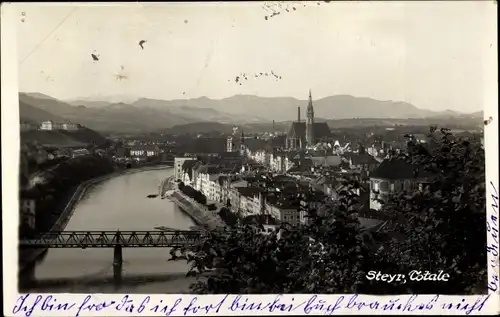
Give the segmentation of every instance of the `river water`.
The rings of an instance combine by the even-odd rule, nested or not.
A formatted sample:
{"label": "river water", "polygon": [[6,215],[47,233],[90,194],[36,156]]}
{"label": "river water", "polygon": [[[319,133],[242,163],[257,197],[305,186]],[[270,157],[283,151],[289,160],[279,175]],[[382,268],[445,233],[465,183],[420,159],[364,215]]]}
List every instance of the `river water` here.
{"label": "river water", "polygon": [[[120,287],[114,286],[112,261],[113,257],[113,248],[89,248],[84,250],[80,249],[49,249],[46,257],[37,265],[35,273],[37,281],[36,291],[48,292],[151,293],[189,293],[189,284],[195,280],[184,278],[189,266],[183,261],[168,261],[170,248],[123,248],[123,282]],[[167,199],[147,198],[147,194],[156,194],[161,181],[173,174],[173,169],[162,169],[136,172],[115,177],[91,187],[76,207],[73,215],[66,227],[65,231],[96,230],[153,230],[157,226],[163,226],[185,230],[196,224],[174,204]]]}

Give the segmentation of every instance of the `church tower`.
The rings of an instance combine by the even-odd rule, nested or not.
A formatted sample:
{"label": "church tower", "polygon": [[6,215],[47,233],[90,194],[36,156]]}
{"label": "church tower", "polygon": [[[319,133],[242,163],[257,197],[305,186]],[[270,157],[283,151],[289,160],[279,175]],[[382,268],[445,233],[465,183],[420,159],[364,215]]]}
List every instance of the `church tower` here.
{"label": "church tower", "polygon": [[243,157],[245,157],[246,153],[246,147],[244,139],[245,139],[244,133],[242,128],[241,127],[240,144],[240,155]]}
{"label": "church tower", "polygon": [[311,90],[309,90],[309,102],[307,107],[307,111],[306,132],[306,140],[308,145],[310,146],[314,145],[314,139],[315,141],[314,134],[314,111],[312,101]]}

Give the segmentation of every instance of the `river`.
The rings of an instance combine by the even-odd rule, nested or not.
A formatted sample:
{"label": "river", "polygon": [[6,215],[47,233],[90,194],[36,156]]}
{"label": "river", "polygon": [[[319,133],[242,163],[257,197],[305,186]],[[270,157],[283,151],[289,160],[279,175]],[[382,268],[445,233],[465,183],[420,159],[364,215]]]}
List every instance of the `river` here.
{"label": "river", "polygon": [[[113,284],[113,270],[112,266],[113,248],[89,248],[84,250],[80,249],[49,249],[44,259],[37,265],[35,273],[37,285],[32,291],[49,292],[136,293],[189,293],[189,284],[195,280],[185,278],[188,267],[185,261],[168,261],[170,248],[123,248],[123,284],[118,287]],[[115,177],[92,186],[76,206],[72,217],[65,228],[66,231],[95,230],[153,230],[157,226],[164,226],[179,229],[187,229],[196,224],[174,204],[167,199],[147,198],[148,194],[157,193],[160,182],[173,174],[173,169],[162,169],[136,172]]]}

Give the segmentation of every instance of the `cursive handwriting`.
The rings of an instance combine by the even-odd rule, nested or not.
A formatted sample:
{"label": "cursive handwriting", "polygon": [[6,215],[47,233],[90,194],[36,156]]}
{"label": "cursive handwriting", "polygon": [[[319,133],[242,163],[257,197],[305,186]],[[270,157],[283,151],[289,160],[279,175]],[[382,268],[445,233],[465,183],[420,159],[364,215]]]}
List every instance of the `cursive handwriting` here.
{"label": "cursive handwriting", "polygon": [[488,271],[490,271],[488,281],[488,289],[492,292],[499,292],[498,286],[499,282],[498,270],[499,264],[498,258],[499,254],[499,240],[498,217],[498,192],[492,181],[490,181],[492,191],[491,198],[492,198],[491,213],[487,213],[487,220],[486,225],[487,229],[491,242],[487,242],[487,249],[489,261],[488,261],[490,268]]}
{"label": "cursive handwriting", "polygon": [[[359,295],[263,295],[218,295],[204,296],[182,295],[169,296],[163,295],[104,295],[68,296],[64,294],[54,295],[41,294],[37,295],[27,294],[18,297],[12,311],[15,316],[47,315],[57,311],[63,312],[65,316],[96,315],[107,316],[118,313],[128,313],[132,315],[146,315],[183,316],[216,314],[229,315],[241,312],[255,312],[265,315],[295,312],[306,315],[344,313],[350,311],[358,312],[363,311],[381,312],[385,311],[404,312],[445,310],[449,312],[459,312],[467,315],[482,311],[490,295],[470,296],[461,298],[432,295],[390,296],[382,297]],[[75,301],[68,301],[71,297]]]}
{"label": "cursive handwriting", "polygon": [[30,297],[30,293],[19,297],[12,311],[14,314],[18,314],[20,312],[24,312],[24,316],[30,317],[37,308],[42,311],[68,311],[73,309],[77,305],[74,303],[57,303],[57,299],[53,295],[49,295],[45,296],[39,295],[34,298],[32,303],[27,303],[26,300]]}

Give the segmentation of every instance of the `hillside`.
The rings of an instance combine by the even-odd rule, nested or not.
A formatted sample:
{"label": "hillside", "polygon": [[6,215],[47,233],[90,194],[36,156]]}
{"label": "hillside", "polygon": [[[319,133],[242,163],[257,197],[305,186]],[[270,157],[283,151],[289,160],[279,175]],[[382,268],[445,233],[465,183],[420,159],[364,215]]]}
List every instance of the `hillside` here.
{"label": "hillside", "polygon": [[159,110],[167,110],[174,115],[189,118],[194,122],[199,121],[215,121],[225,123],[241,123],[265,121],[268,121],[262,117],[257,116],[255,113],[247,114],[241,114],[233,113],[227,109],[216,105],[214,106],[213,100],[205,97],[199,97],[201,98],[182,100],[172,100],[170,101],[145,98],[141,98],[131,104],[141,109],[146,108],[153,108]]}
{"label": "hillside", "polygon": [[35,123],[39,123],[43,121],[51,120],[58,121],[62,121],[63,118],[46,111],[35,106],[33,106],[23,101],[19,101],[19,109],[20,121],[26,121]]}
{"label": "hillside", "polygon": [[108,140],[96,132],[87,128],[82,128],[77,131],[41,131],[43,130],[25,131],[21,131],[21,142],[34,142],[41,145],[59,147],[85,147],[94,144],[99,147],[107,144]]}
{"label": "hillside", "polygon": [[233,124],[226,124],[214,122],[197,122],[195,123],[190,123],[181,125],[177,125],[171,128],[161,130],[162,133],[171,134],[185,134],[206,133],[216,132],[219,133],[224,133],[228,134],[232,132]]}
{"label": "hillside", "polygon": [[[250,95],[239,95],[217,100],[204,97],[182,100],[162,100],[141,98],[131,103],[116,102],[111,104],[104,96],[102,100],[79,99],[72,104],[42,94],[32,93],[20,93],[21,120],[41,121],[49,119],[59,120],[63,119],[78,123],[100,132],[138,133],[156,131],[182,125],[209,121],[232,125],[258,125],[267,123],[269,127],[272,121],[279,122],[297,120],[297,107],[301,106],[301,118],[304,119],[307,101],[288,97],[261,97]],[[317,121],[348,120],[355,118],[359,120],[391,120],[402,121],[412,118],[425,121],[429,118],[444,120],[455,118],[466,121],[474,119],[475,114],[463,114],[452,111],[435,112],[418,108],[408,103],[389,101],[382,101],[345,95],[327,97],[313,101]]]}
{"label": "hillside", "polygon": [[[360,97],[356,97],[348,95],[337,95],[323,98],[313,101],[315,116],[330,119],[373,118],[399,118],[403,119],[410,118],[422,118],[440,115],[441,113],[419,108],[409,103],[393,101],[382,101],[369,98]],[[297,116],[297,107],[301,106],[301,118],[305,120],[306,108],[309,101],[286,97],[264,98],[251,95],[237,95],[213,103],[212,108],[219,110],[224,110],[230,113],[247,115],[251,113],[265,113],[269,121],[273,120],[277,121],[296,120]],[[195,106],[195,103],[188,103],[189,106]]]}
{"label": "hillside", "polygon": [[[301,118],[304,119],[308,100],[289,97],[261,97],[253,95],[237,95],[217,100],[204,97],[182,100],[160,100],[141,98],[132,104],[138,107],[151,107],[160,109],[169,108],[179,112],[181,108],[188,109],[192,113],[194,108],[200,111],[198,116],[194,115],[191,117],[200,121],[212,120],[224,123],[229,123],[221,118],[214,118],[210,117],[215,111],[226,114],[233,119],[230,123],[249,123],[296,120],[297,116],[297,107],[301,106]],[[397,101],[382,101],[368,98],[345,95],[335,95],[313,101],[316,117],[327,118],[324,120],[360,118],[385,119],[397,119],[439,117],[468,117],[477,115],[477,113],[471,114],[464,114],[451,110],[437,112],[425,109],[420,109],[409,103]]]}
{"label": "hillside", "polygon": [[65,134],[58,131],[21,131],[21,143],[37,143],[41,145],[47,146],[60,147],[84,147],[88,144],[77,140],[68,135]]}
{"label": "hillside", "polygon": [[93,130],[107,132],[128,132],[135,133],[171,127],[175,125],[209,120],[220,122],[231,122],[244,123],[247,117],[224,114],[209,108],[195,108],[182,106],[176,107],[165,106],[162,101],[150,99],[142,99],[132,104],[120,102],[116,103],[108,103],[104,101],[75,101],[74,105],[43,95],[19,93],[20,108],[26,108],[30,106],[44,112],[36,115],[30,115],[30,110],[21,112],[21,120],[29,119],[38,122],[51,119],[57,121],[66,120],[86,126]]}
{"label": "hillside", "polygon": [[[393,127],[398,125],[403,126],[425,126],[434,125],[456,129],[464,129],[475,130],[481,128],[483,123],[481,118],[455,118],[439,118],[397,119],[380,119],[376,118],[356,119],[325,120],[328,124],[331,130],[350,128],[383,127]],[[159,133],[170,134],[185,134],[208,133],[214,132],[227,134],[231,133],[234,125],[209,122],[200,122],[187,124],[178,125],[168,129],[163,129],[158,131]],[[287,133],[292,121],[283,121],[274,123],[274,130],[272,123],[264,123],[248,124],[242,125],[244,132],[248,133],[271,132],[276,132]]]}

